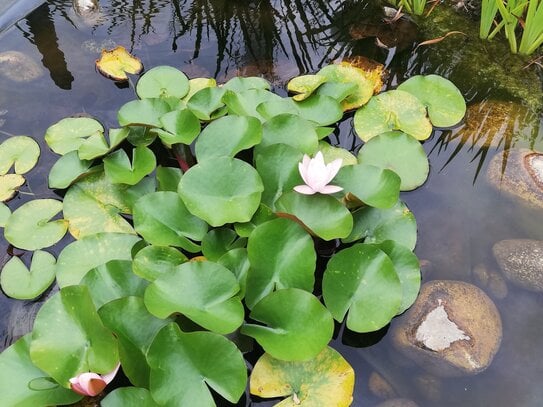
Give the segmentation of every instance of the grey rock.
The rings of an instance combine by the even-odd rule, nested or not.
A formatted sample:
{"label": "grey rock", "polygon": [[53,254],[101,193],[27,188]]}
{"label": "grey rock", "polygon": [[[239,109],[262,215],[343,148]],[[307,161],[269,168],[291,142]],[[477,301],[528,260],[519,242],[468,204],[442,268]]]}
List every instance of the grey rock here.
{"label": "grey rock", "polygon": [[493,254],[503,273],[508,280],[520,287],[529,290],[539,292],[543,292],[543,241],[524,239],[514,239],[512,240],[503,240],[497,243],[493,247]]}
{"label": "grey rock", "polygon": [[480,286],[495,299],[501,300],[507,297],[508,293],[508,289],[506,281],[502,274],[497,271],[490,269],[484,264],[477,264],[472,271],[473,278],[478,284]]}
{"label": "grey rock", "polygon": [[38,63],[28,56],[18,51],[7,51],[0,53],[0,74],[15,82],[26,82],[34,80],[40,77],[44,74],[44,71]]}
{"label": "grey rock", "polygon": [[530,206],[543,209],[543,154],[527,149],[509,149],[493,157],[489,164],[487,172],[487,177],[490,184],[499,191],[521,200]]}
{"label": "grey rock", "polygon": [[459,281],[436,280],[423,285],[418,298],[409,310],[395,321],[391,334],[392,340],[397,349],[427,371],[441,377],[451,377],[476,374],[484,370],[489,366],[501,343],[502,333],[501,319],[496,307],[490,298],[480,289],[474,285]]}

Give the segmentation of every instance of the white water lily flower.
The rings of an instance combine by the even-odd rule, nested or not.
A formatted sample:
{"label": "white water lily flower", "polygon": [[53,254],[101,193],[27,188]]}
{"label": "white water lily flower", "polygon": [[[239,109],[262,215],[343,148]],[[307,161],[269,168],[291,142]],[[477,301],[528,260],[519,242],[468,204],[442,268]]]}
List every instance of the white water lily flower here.
{"label": "white water lily flower", "polygon": [[335,185],[328,185],[331,180],[335,177],[341,167],[342,159],[337,159],[328,164],[325,164],[323,154],[319,151],[314,158],[310,158],[308,155],[304,154],[303,160],[298,164],[300,174],[306,185],[299,185],[294,187],[294,190],[302,194],[311,195],[316,193],[327,194],[335,193],[343,190],[343,188]]}

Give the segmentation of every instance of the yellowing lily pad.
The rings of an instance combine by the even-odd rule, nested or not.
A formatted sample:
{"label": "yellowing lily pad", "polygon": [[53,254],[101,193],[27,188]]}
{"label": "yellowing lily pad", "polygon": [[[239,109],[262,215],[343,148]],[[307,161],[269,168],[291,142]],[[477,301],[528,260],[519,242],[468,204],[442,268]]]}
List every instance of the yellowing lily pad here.
{"label": "yellowing lily pad", "polygon": [[132,55],[122,46],[118,46],[112,50],[103,50],[100,57],[96,62],[96,66],[100,73],[107,77],[116,81],[124,81],[128,80],[127,73],[133,74],[137,74],[142,71],[143,66],[140,60]]}
{"label": "yellowing lily pad", "polygon": [[325,77],[327,81],[331,82],[348,83],[352,83],[356,84],[356,90],[342,101],[341,104],[344,111],[355,109],[360,107],[367,103],[373,94],[375,85],[373,81],[368,78],[364,70],[350,65],[351,64],[337,64],[329,65],[321,69],[318,73],[318,75]]}
{"label": "yellowing lily pad", "polygon": [[374,95],[380,92],[382,88],[384,79],[387,75],[384,65],[363,56],[356,56],[342,61],[340,65],[352,66],[360,69],[365,73],[366,78],[373,82],[374,86]]}
{"label": "yellowing lily pad", "polygon": [[320,85],[326,82],[327,78],[323,76],[319,75],[303,75],[294,78],[288,82],[287,87],[288,91],[297,94],[292,98],[296,101],[300,101],[304,100],[311,95],[313,91],[317,89]]}
{"label": "yellowing lily pad", "polygon": [[4,202],[10,199],[14,196],[16,192],[25,182],[25,178],[18,174],[7,174],[0,176],[0,201]]}
{"label": "yellowing lily pad", "polygon": [[252,372],[250,380],[250,393],[257,396],[266,398],[281,397],[289,397],[274,406],[287,407],[293,406],[322,407],[346,407],[352,404],[355,374],[353,369],[339,353],[330,347],[327,347],[313,359],[303,362],[288,362],[275,359],[266,353],[258,360]]}

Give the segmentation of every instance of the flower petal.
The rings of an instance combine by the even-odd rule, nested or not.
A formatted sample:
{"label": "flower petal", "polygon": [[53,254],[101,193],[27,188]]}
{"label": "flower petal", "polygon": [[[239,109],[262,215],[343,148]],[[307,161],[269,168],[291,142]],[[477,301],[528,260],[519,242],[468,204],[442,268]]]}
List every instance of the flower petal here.
{"label": "flower petal", "polygon": [[330,163],[327,166],[328,173],[327,184],[336,176],[340,169],[342,164],[342,160],[343,159],[339,158],[335,160],[334,160]]}
{"label": "flower petal", "polygon": [[333,185],[327,185],[317,191],[318,192],[322,194],[330,194],[342,191],[343,189],[342,187]]}
{"label": "flower petal", "polygon": [[119,362],[113,370],[107,374],[103,375],[101,375],[102,379],[108,384],[113,380],[119,369],[121,365],[120,362]]}
{"label": "flower petal", "polygon": [[107,384],[100,375],[92,372],[87,372],[79,375],[75,378],[76,382],[73,381],[73,377],[70,381],[72,389],[78,393],[89,396],[95,396],[103,391]]}
{"label": "flower petal", "polygon": [[305,185],[297,185],[299,186],[295,186],[294,189],[295,191],[306,195],[312,195],[316,193],[317,192],[310,187],[311,186]]}

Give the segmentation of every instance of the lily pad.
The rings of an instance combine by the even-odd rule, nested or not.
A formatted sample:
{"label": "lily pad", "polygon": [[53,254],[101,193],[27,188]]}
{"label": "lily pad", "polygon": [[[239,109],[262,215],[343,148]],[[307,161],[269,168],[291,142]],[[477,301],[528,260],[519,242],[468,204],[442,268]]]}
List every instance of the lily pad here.
{"label": "lily pad", "polygon": [[81,373],[90,371],[100,374],[105,374],[111,372],[119,361],[117,341],[111,332],[102,324],[86,286],[71,286],[63,288],[43,305],[35,319],[30,348],[30,354],[32,361],[35,365],[49,374],[64,387],[69,387],[69,379]]}
{"label": "lily pad", "polygon": [[374,83],[366,77],[365,73],[362,69],[351,66],[347,64],[334,64],[323,67],[317,74],[326,78],[327,82],[352,83],[356,84],[356,90],[340,102],[344,111],[355,109],[367,103],[374,93]]}
{"label": "lily pad", "polygon": [[239,239],[239,237],[234,230],[227,228],[221,228],[217,229],[214,229],[208,232],[204,237],[202,241],[202,253],[205,258],[210,261],[216,262],[219,258],[230,250],[233,249],[246,246],[247,239]]}
{"label": "lily pad", "polygon": [[141,198],[134,204],[133,214],[134,226],[137,232],[148,242],[152,244],[166,246],[170,245],[182,248],[193,253],[200,251],[200,246],[188,239],[201,241],[205,235],[208,229],[208,225],[202,220],[189,212],[177,193],[168,191],[149,193]]}
{"label": "lily pad", "polygon": [[195,146],[195,151],[198,162],[216,157],[225,156],[233,157],[239,152],[250,148],[261,142],[262,138],[262,126],[259,120],[253,117],[229,115],[218,119],[207,125],[198,137]]}
{"label": "lily pad", "polygon": [[71,243],[64,248],[60,254],[57,261],[57,281],[60,287],[78,284],[88,271],[112,260],[132,260],[131,251],[133,246],[140,240],[139,237],[133,235],[116,233],[100,233],[86,237]]}
{"label": "lily pad", "polygon": [[66,220],[62,219],[51,221],[50,220],[61,211],[63,206],[62,202],[52,199],[37,199],[24,204],[14,211],[9,218],[5,226],[4,235],[7,241],[16,247],[27,250],[37,250],[51,246],[59,241],[66,233],[68,226]]}
{"label": "lily pad", "polygon": [[335,99],[329,96],[321,95],[312,95],[302,101],[296,103],[297,108],[299,111],[300,116],[320,126],[325,126],[334,124],[343,118],[343,111],[339,102]]}
{"label": "lily pad", "polygon": [[185,74],[177,69],[169,66],[157,66],[146,72],[138,81],[136,87],[136,92],[141,99],[148,98],[174,97],[180,99],[184,97],[189,92],[189,81]]}
{"label": "lily pad", "polygon": [[225,105],[222,100],[227,89],[215,87],[207,87],[196,92],[187,102],[187,106],[199,119],[208,121],[219,117],[227,113],[227,109],[223,109]]}
{"label": "lily pad", "polygon": [[317,356],[326,346],[332,337],[334,326],[332,315],[312,293],[296,288],[287,288],[270,293],[255,305],[251,311],[250,318],[267,325],[244,324],[241,329],[241,333],[255,338],[265,351],[275,358],[280,360],[297,361],[309,360]]}
{"label": "lily pad", "polygon": [[188,210],[196,216],[204,220],[212,226],[221,226],[227,223],[242,222],[248,222],[259,207],[262,192],[264,188],[260,177],[255,169],[250,165],[240,160],[222,156],[212,160],[207,160],[190,168],[181,179],[178,191]]}
{"label": "lily pad", "polygon": [[7,201],[13,197],[21,186],[25,183],[25,178],[18,174],[8,174],[4,175],[0,175],[0,201],[3,202]]}
{"label": "lily pad", "polygon": [[160,122],[162,123],[164,130],[156,129],[152,130],[157,133],[163,143],[169,146],[179,143],[190,144],[193,142],[200,133],[201,128],[200,121],[192,111],[188,109],[181,109],[168,112],[160,118]]}
{"label": "lily pad", "polygon": [[[153,399],[148,389],[136,387],[124,387],[122,388],[118,388],[107,394],[107,396],[101,400],[100,405],[103,407],[122,407],[129,406],[150,407],[160,407]],[[124,363],[123,365],[123,371],[125,368]]]}
{"label": "lily pad", "polygon": [[205,88],[217,87],[216,79],[212,78],[194,78],[189,80],[189,92],[184,96],[182,100],[186,102],[197,92]]}
{"label": "lily pad", "polygon": [[232,403],[236,403],[245,391],[247,380],[247,369],[242,355],[235,344],[221,335],[210,332],[202,332],[182,333],[177,324],[172,323],[163,328],[157,335],[148,353],[148,361],[151,368],[150,383],[150,390],[154,400],[160,405],[181,406],[187,405],[200,406],[214,406],[213,397],[208,386]]}
{"label": "lily pad", "polygon": [[270,90],[270,83],[266,79],[259,77],[234,77],[226,82],[223,86],[223,88],[237,92],[243,92],[252,89]]}
{"label": "lily pad", "polygon": [[178,185],[182,176],[182,172],[179,168],[169,167],[164,167],[159,165],[156,169],[156,178],[158,183],[157,188],[158,191],[170,191],[177,192]]}
{"label": "lily pad", "polygon": [[150,245],[137,252],[132,263],[133,273],[149,281],[153,281],[157,278],[163,275],[170,274],[174,271],[177,266],[189,260],[186,256],[178,250],[172,247],[164,246]]}
{"label": "lily pad", "polygon": [[64,118],[47,129],[44,138],[49,147],[57,154],[63,155],[71,151],[78,150],[87,138],[93,137],[92,140],[96,140],[101,144],[107,144],[104,138],[104,128],[97,120],[90,118],[80,117],[78,118]]}
{"label": "lily pad", "polygon": [[347,327],[356,332],[370,332],[375,331],[387,325],[398,312],[402,299],[402,288],[393,263],[385,253],[373,245],[357,244],[334,254],[328,263],[323,278],[322,287],[324,300],[327,308],[338,322],[342,322],[347,312]]}
{"label": "lily pad", "polygon": [[375,96],[364,106],[356,111],[354,118],[354,127],[357,134],[362,140],[366,142],[377,135],[393,130],[399,130],[412,136],[418,140],[426,140],[430,135],[432,131],[432,125],[426,115],[426,108],[416,97],[409,93],[401,90],[391,90]]}
{"label": "lily pad", "polygon": [[258,148],[259,149],[276,144],[286,144],[291,146],[306,154],[313,155],[316,151],[318,147],[318,138],[315,130],[315,126],[305,119],[297,115],[289,114],[280,114],[270,119],[264,124],[263,129],[262,141]]}
{"label": "lily pad", "polygon": [[348,209],[332,196],[319,194],[308,196],[292,191],[283,194],[276,204],[276,210],[280,216],[291,216],[297,219],[315,235],[325,240],[332,240],[349,236],[353,227],[353,220],[351,214]]}
{"label": "lily pad", "polygon": [[122,46],[119,46],[109,51],[104,49],[101,53],[100,57],[96,62],[96,66],[100,73],[107,77],[116,81],[124,81],[128,80],[127,73],[132,74],[138,74],[143,68],[141,61],[137,58],[133,56]]}
{"label": "lily pad", "polygon": [[163,127],[160,119],[162,116],[172,110],[169,104],[165,100],[158,98],[148,98],[150,99],[135,100],[125,103],[119,110],[117,116],[120,126],[134,126]]}
{"label": "lily pad", "polygon": [[425,183],[429,173],[429,162],[426,154],[420,143],[410,135],[400,132],[387,132],[379,135],[371,139],[363,145],[359,152],[358,157],[359,162],[394,171],[401,178],[400,191],[408,191],[413,190]]}
{"label": "lily pad", "polygon": [[228,107],[229,113],[241,116],[252,116],[257,118],[262,121],[265,119],[258,113],[257,109],[258,105],[264,102],[278,100],[282,99],[276,94],[264,89],[250,89],[242,92],[236,92],[229,90],[226,91],[223,97],[223,101]]}
{"label": "lily pad", "polygon": [[237,295],[242,299],[245,297],[247,276],[250,265],[246,248],[234,248],[222,255],[217,261],[217,263],[229,269],[235,276],[241,289]]}
{"label": "lily pad", "polygon": [[349,407],[352,403],[355,379],[355,372],[346,360],[334,349],[326,347],[313,359],[306,361],[284,361],[276,359],[266,353],[259,358],[252,371],[250,381],[250,393],[263,398],[289,397],[275,405],[282,407],[293,407],[298,406],[315,407],[319,406],[334,407]]}
{"label": "lily pad", "polygon": [[150,347],[157,333],[165,326],[170,323],[172,319],[159,319],[150,314],[144,305],[143,298],[132,296],[128,296],[111,301],[100,308],[99,314],[105,326],[113,332],[118,339],[120,359],[124,374],[128,377],[132,384],[136,386],[148,387],[150,370],[146,357]]}
{"label": "lily pad", "polygon": [[314,275],[316,264],[316,255],[312,238],[301,226],[292,220],[279,218],[257,226],[249,237],[247,248],[250,266],[247,279],[246,305],[251,308],[264,297],[274,290],[292,287],[312,292],[315,279]]}
{"label": "lily pad", "polygon": [[110,154],[103,159],[105,173],[109,180],[115,184],[123,184],[134,185],[141,181],[144,177],[152,172],[156,166],[156,159],[154,154],[147,146],[139,146],[133,149],[132,158],[131,163],[125,151],[120,149]]}
{"label": "lily pad", "polygon": [[413,214],[403,202],[399,201],[394,207],[386,209],[381,209],[369,207],[361,208],[353,213],[354,225],[351,234],[346,238],[342,240],[347,243],[352,242],[363,238],[365,243],[379,243],[388,240],[392,240],[406,247],[411,250],[415,248],[417,237],[417,227],[415,218]]}
{"label": "lily pad", "polygon": [[233,332],[242,324],[244,317],[244,310],[240,299],[237,295],[240,288],[234,275],[228,269],[218,264],[207,261],[186,262],[176,268],[172,273],[162,275],[149,285],[145,293],[144,299],[147,309],[154,315],[160,318],[164,318],[176,312],[181,313],[199,325],[209,330],[222,334],[227,334]]}
{"label": "lily pad", "polygon": [[408,92],[415,96],[427,107],[430,120],[435,127],[450,127],[459,123],[465,115],[466,111],[466,103],[459,89],[449,80],[438,75],[416,75],[401,84],[397,89]]}
{"label": "lily pad", "polygon": [[[56,405],[63,405],[72,404],[83,398],[71,390],[61,386],[35,365],[30,358],[29,351],[31,339],[30,334],[21,338],[16,342],[0,354],[0,392],[2,395],[2,403],[6,406],[31,407],[42,407]],[[32,384],[39,380],[47,381],[48,386],[37,391],[32,388]]]}
{"label": "lily pad", "polygon": [[242,223],[238,223],[234,224],[234,228],[237,235],[241,237],[248,237],[257,226],[268,221],[270,221],[276,218],[276,216],[273,212],[267,205],[261,204],[249,222]]}
{"label": "lily pad", "polygon": [[323,155],[325,163],[329,163],[337,159],[342,159],[342,167],[350,165],[354,165],[358,164],[357,158],[349,151],[343,148],[333,146],[326,142],[321,140],[319,143],[318,149]]}
{"label": "lily pad", "polygon": [[301,101],[307,98],[321,85],[326,82],[327,78],[323,76],[319,75],[304,75],[293,78],[289,81],[287,85],[287,91],[297,94],[292,98],[296,101]]}
{"label": "lily pad", "polygon": [[48,178],[48,182],[49,188],[53,188],[64,189],[68,187],[80,177],[88,171],[92,164],[92,160],[81,160],[78,155],[77,151],[71,151],[60,157],[50,170]]}
{"label": "lily pad", "polygon": [[322,85],[316,90],[315,94],[329,96],[335,99],[339,102],[341,102],[349,96],[356,92],[358,88],[357,84],[349,82],[344,83],[338,82],[327,82]]}
{"label": "lily pad", "polygon": [[37,162],[40,155],[40,149],[38,143],[31,138],[26,136],[15,136],[9,138],[0,145],[0,175],[5,175],[13,165],[16,174],[24,174],[31,170]]}
{"label": "lily pad", "polygon": [[4,265],[0,278],[0,284],[3,290],[9,297],[28,300],[36,298],[42,294],[53,282],[55,278],[55,268],[56,260],[54,256],[44,251],[39,250],[33,253],[30,271],[18,257],[14,256]]}
{"label": "lily pad", "polygon": [[4,227],[7,221],[7,220],[11,214],[11,212],[8,206],[1,202],[0,203],[0,227]]}

